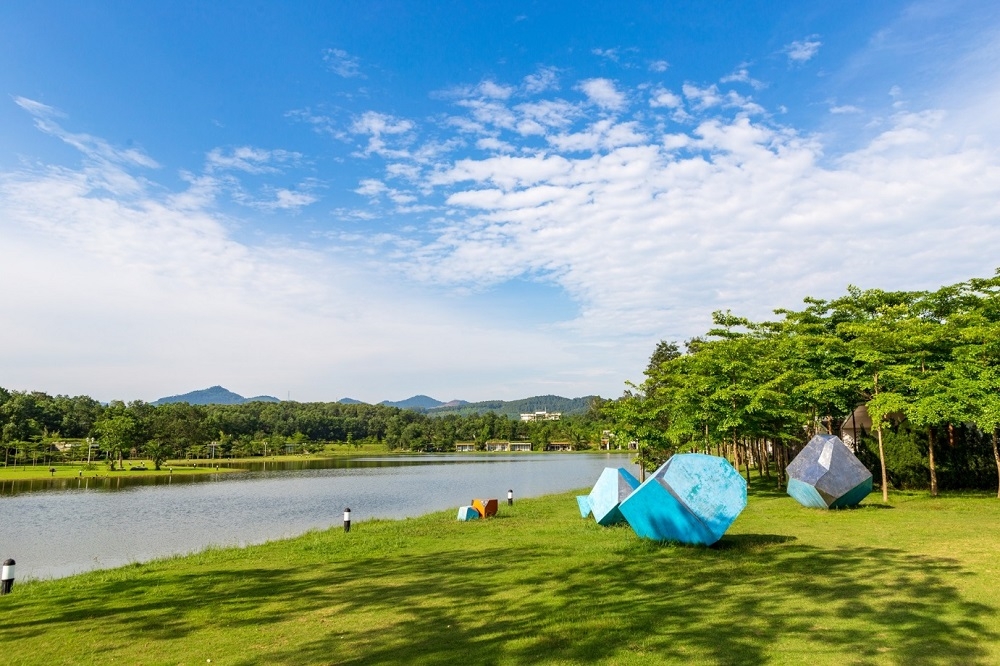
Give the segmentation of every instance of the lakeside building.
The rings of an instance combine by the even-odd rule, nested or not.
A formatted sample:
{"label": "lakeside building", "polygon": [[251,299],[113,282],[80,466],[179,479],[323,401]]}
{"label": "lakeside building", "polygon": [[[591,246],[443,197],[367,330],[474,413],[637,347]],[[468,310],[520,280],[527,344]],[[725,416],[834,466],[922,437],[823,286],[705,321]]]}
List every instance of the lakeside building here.
{"label": "lakeside building", "polygon": [[532,444],[529,442],[511,442],[510,445],[510,452],[530,452],[532,449]]}
{"label": "lakeside building", "polygon": [[550,413],[544,410],[540,410],[532,413],[520,413],[520,419],[522,422],[543,421],[557,421],[561,419],[561,413],[558,412]]}

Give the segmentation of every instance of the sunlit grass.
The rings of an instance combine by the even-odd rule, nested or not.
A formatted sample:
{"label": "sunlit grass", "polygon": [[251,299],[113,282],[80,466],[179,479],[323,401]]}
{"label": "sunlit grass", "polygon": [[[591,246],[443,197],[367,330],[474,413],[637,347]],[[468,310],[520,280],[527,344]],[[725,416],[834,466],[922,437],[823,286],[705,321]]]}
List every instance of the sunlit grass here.
{"label": "sunlit grass", "polygon": [[747,509],[720,543],[708,549],[640,542],[626,525],[606,529],[579,517],[572,493],[516,503],[493,520],[458,523],[451,511],[401,521],[378,520],[356,523],[348,535],[338,528],[244,549],[225,549],[51,581],[16,583],[14,594],[0,598],[2,661],[7,664],[98,663],[161,664],[188,663],[246,664],[356,663],[499,664],[563,663],[1000,664],[1000,602],[995,591],[1000,575],[1000,501],[983,494],[932,498],[920,493],[894,493],[892,508],[869,503],[856,510],[828,512],[802,508],[782,493],[755,488]]}

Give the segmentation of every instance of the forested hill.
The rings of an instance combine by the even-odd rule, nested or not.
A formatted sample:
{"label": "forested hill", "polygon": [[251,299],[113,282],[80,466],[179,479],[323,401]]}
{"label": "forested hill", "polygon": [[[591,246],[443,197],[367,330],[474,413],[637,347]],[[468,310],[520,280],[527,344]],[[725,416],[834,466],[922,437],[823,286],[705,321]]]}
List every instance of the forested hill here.
{"label": "forested hill", "polygon": [[565,415],[580,414],[586,413],[590,404],[598,396],[588,396],[576,398],[566,398],[554,395],[544,395],[509,401],[495,400],[469,403],[458,406],[443,406],[426,410],[429,415],[457,414],[461,415],[482,414],[492,412],[517,420],[520,414],[544,410],[548,412],[559,412]]}
{"label": "forested hill", "polygon": [[208,405],[213,404],[224,405],[243,404],[249,402],[279,402],[279,399],[271,396],[259,396],[246,398],[223,387],[218,385],[206,389],[198,390],[179,395],[163,397],[152,403],[154,406],[172,403],[186,403],[194,405]]}
{"label": "forested hill", "polygon": [[380,405],[400,408],[401,409],[409,409],[419,411],[432,409],[444,406],[452,403],[446,403],[422,394],[413,396],[407,399],[399,401],[390,401],[386,400],[379,403]]}

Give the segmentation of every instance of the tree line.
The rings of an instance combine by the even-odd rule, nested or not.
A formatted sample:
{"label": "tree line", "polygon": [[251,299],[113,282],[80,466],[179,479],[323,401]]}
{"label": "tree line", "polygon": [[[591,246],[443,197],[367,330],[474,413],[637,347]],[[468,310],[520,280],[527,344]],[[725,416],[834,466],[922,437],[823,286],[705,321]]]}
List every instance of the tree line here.
{"label": "tree line", "polygon": [[557,421],[519,422],[494,413],[434,416],[386,405],[282,402],[253,402],[237,405],[195,405],[184,403],[154,405],[141,401],[113,401],[106,405],[86,396],[51,396],[42,392],[12,391],[0,388],[0,445],[5,465],[44,462],[61,458],[85,461],[89,454],[119,466],[128,457],[143,456],[158,464],[167,459],[241,457],[317,451],[326,443],[379,444],[390,450],[427,451],[454,451],[456,442],[474,442],[479,450],[494,440],[531,441],[533,449],[542,450],[553,441],[568,441],[578,449],[592,447],[600,438],[599,408]]}
{"label": "tree line", "polygon": [[872,423],[859,437],[857,455],[873,472],[886,500],[889,487],[948,489],[998,487],[1000,465],[997,438],[1000,421],[1000,269],[996,275],[924,291],[888,291],[848,287],[844,295],[831,300],[805,298],[803,308],[775,310],[775,318],[756,322],[728,311],[714,313],[712,329],[682,344],[661,340],[652,355],[642,384],[632,384],[622,397],[603,406],[617,437],[639,442],[642,459],[650,469],[677,451],[709,451],[729,457],[751,480],[751,466],[761,479],[775,469],[778,485],[785,483],[783,470],[798,449],[816,433],[840,434],[845,419],[863,405]]}

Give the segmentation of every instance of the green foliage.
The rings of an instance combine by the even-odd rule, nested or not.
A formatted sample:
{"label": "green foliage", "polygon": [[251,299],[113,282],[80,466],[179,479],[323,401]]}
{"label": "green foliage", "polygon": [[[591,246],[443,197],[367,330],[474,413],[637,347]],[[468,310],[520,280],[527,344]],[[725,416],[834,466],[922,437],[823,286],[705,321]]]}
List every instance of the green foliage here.
{"label": "green foliage", "polygon": [[[971,280],[932,291],[888,291],[848,287],[846,295],[830,301],[807,298],[803,310],[778,310],[774,321],[755,322],[728,312],[713,313],[713,328],[704,336],[690,340],[682,352],[677,344],[660,341],[650,359],[643,384],[631,385],[621,398],[603,407],[617,439],[638,442],[644,459],[653,465],[677,451],[715,448],[766,469],[761,450],[782,451],[801,445],[816,432],[837,432],[842,421],[859,405],[866,405],[876,434],[883,434],[883,451],[875,455],[888,484],[906,487],[936,486],[938,459],[951,487],[981,487],[989,462],[982,440],[1000,427],[1000,270],[995,278]],[[932,452],[935,429],[949,431],[949,450]],[[1000,477],[1000,460],[996,460],[992,484]],[[964,472],[956,462],[961,458],[969,465]],[[964,433],[956,441],[956,428]]]}

